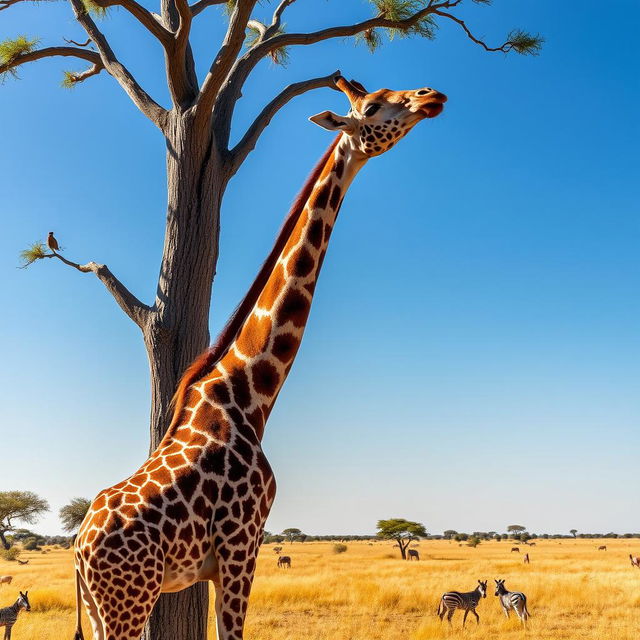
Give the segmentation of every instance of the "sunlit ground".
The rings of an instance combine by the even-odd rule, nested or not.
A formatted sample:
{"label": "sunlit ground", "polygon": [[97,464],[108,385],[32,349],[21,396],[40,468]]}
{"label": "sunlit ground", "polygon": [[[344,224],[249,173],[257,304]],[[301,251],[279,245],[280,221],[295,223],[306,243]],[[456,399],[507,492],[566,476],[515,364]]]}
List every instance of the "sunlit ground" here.
{"label": "sunlit ground", "polygon": [[[480,626],[470,617],[463,636],[479,640],[525,637],[529,640],[637,640],[640,636],[640,571],[629,564],[628,553],[640,554],[640,540],[606,540],[608,551],[597,551],[597,546],[606,541],[586,540],[540,541],[532,548],[522,547],[531,555],[531,565],[524,565],[520,556],[510,552],[511,542],[485,542],[475,549],[445,541],[421,542],[417,547],[423,559],[419,562],[403,562],[389,542],[349,543],[347,553],[335,554],[331,543],[297,543],[285,545],[285,553],[292,557],[292,570],[278,569],[272,545],[262,547],[245,633],[246,640],[384,640],[419,640],[462,637],[462,615],[456,611],[451,630],[435,616],[440,596],[446,590],[472,590],[478,578],[488,579],[492,587],[494,578],[505,578],[507,587],[526,592],[532,617],[525,633],[516,619],[506,620],[492,589],[479,606]],[[74,589],[71,551],[53,549],[49,553],[23,552],[21,559],[30,559],[26,567],[0,560],[0,575],[14,575],[13,584],[0,586],[0,607],[12,604],[19,590],[28,590],[33,612],[21,615],[13,631],[12,640],[71,640],[74,628]],[[215,638],[214,623],[210,621],[209,638]],[[89,637],[89,624],[85,617],[85,634]]]}

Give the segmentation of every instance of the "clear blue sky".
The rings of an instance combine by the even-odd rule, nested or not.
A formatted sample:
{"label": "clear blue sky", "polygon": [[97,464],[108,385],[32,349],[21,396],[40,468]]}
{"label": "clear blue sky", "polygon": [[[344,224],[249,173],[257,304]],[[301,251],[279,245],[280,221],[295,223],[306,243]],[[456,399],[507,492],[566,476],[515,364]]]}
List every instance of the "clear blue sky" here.
{"label": "clear blue sky", "polygon": [[[339,69],[372,89],[434,86],[451,97],[442,116],[419,126],[395,149],[365,166],[346,199],[325,264],[301,353],[270,420],[264,445],[278,478],[279,490],[268,528],[299,527],[310,533],[372,532],[378,518],[399,516],[424,522],[428,530],[502,530],[515,521],[535,531],[639,531],[638,456],[640,445],[639,159],[637,31],[640,7],[635,0],[621,0],[609,11],[596,1],[497,0],[491,8],[470,4],[461,12],[477,34],[496,44],[515,25],[541,32],[548,42],[537,59],[485,53],[453,25],[442,24],[436,41],[396,40],[373,56],[344,40],[293,50],[287,70],[264,63],[251,78],[237,112],[236,137],[266,101],[289,82]],[[140,336],[95,278],[48,261],[19,271],[18,251],[53,229],[72,260],[105,262],[143,300],[152,301],[163,238],[165,191],[163,139],[105,73],[70,92],[58,87],[62,70],[83,65],[58,59],[29,65],[0,88],[0,120],[3,125],[1,275],[2,399],[0,489],[32,489],[50,500],[53,512],[35,528],[52,534],[60,530],[56,510],[72,496],[92,496],[131,473],[146,457],[149,390],[147,364]],[[292,102],[276,119],[231,185],[224,202],[220,259],[210,325],[214,335],[252,280],[299,186],[333,136],[308,122],[306,117],[325,109],[346,112],[344,97],[321,89]],[[165,101],[159,50],[122,10],[101,23],[117,52],[157,100]],[[43,46],[83,37],[65,2],[13,8],[1,14],[0,39],[22,33],[41,36]],[[369,15],[365,1],[308,0],[292,6],[286,20],[289,30],[317,28]],[[197,20],[194,42],[201,71],[214,53],[224,24],[216,7]]]}

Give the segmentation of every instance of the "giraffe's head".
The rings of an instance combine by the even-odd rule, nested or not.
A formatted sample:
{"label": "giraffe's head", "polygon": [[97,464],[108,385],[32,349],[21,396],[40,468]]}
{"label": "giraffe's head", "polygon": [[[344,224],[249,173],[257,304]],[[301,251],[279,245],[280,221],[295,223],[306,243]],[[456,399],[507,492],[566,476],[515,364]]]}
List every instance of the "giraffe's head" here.
{"label": "giraffe's head", "polygon": [[440,114],[447,99],[445,95],[431,88],[421,88],[416,90],[396,91],[381,89],[369,94],[362,85],[355,81],[348,81],[339,74],[334,80],[337,88],[344,92],[352,107],[346,116],[340,116],[330,111],[325,111],[311,117],[311,121],[329,130],[341,131],[350,136],[355,148],[369,157],[380,155],[392,147],[420,121],[427,118],[433,118]]}

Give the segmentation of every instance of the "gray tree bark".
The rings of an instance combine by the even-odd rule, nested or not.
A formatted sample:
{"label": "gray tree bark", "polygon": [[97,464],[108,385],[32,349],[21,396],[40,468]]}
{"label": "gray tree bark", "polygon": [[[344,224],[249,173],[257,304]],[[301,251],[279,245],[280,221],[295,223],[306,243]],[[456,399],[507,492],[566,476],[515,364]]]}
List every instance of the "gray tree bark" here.
{"label": "gray tree bark", "polygon": [[[180,377],[186,368],[209,344],[208,320],[212,285],[218,256],[219,216],[221,201],[227,182],[227,172],[210,133],[210,125],[206,129],[197,122],[192,111],[173,116],[166,132],[168,201],[166,232],[156,298],[143,333],[150,366],[151,389],[150,450],[154,451],[162,439],[171,419],[171,400]],[[207,640],[208,584],[201,583],[179,593],[162,595],[154,608],[143,636],[144,640]]]}

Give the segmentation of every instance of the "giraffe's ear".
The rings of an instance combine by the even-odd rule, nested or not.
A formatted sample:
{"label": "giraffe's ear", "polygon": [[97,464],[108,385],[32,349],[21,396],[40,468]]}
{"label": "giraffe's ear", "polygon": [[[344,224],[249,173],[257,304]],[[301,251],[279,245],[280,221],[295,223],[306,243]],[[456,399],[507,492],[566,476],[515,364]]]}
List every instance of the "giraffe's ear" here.
{"label": "giraffe's ear", "polygon": [[324,111],[309,118],[309,120],[322,127],[328,130],[340,130],[350,134],[354,132],[355,128],[353,120],[351,116],[340,116],[331,111]]}

